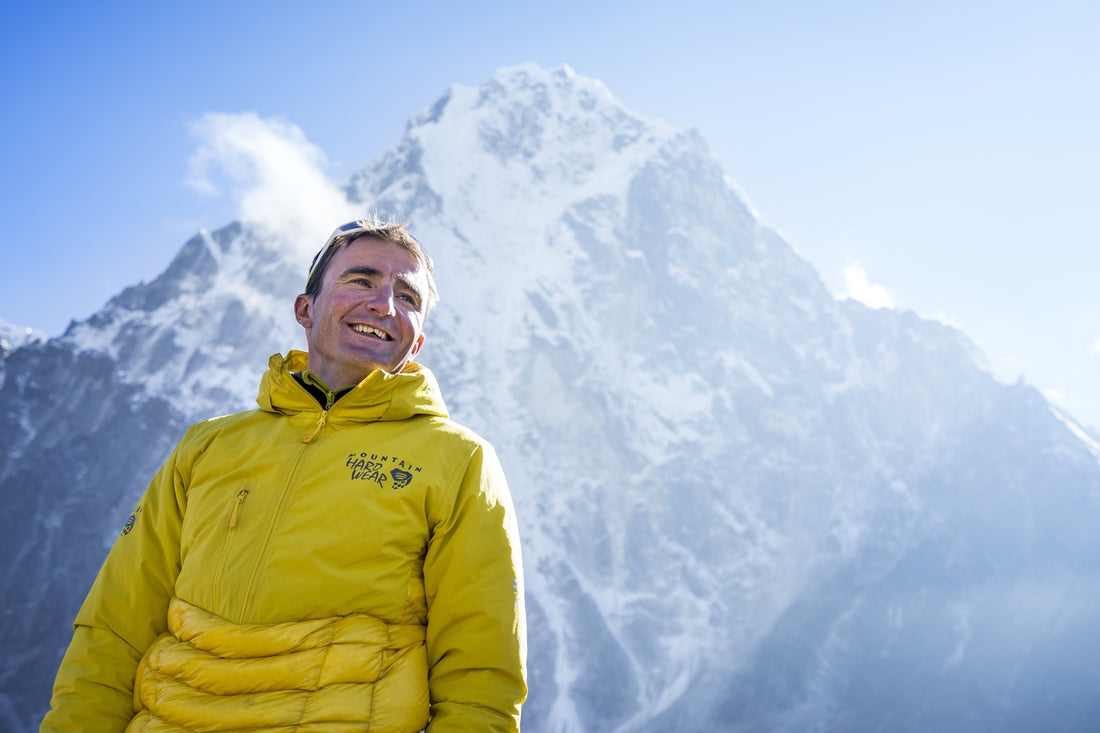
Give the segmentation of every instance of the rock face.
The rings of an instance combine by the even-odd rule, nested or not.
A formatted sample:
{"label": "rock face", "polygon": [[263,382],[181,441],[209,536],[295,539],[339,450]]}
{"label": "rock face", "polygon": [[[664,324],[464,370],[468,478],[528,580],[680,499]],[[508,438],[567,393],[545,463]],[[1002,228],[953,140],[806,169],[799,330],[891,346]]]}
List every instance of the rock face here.
{"label": "rock face", "polygon": [[[367,210],[407,217],[432,253],[443,299],[430,320],[423,360],[439,377],[453,415],[493,441],[509,475],[524,535],[530,630],[530,699],[524,714],[526,731],[1087,730],[1098,714],[1095,629],[1100,619],[1100,587],[1093,569],[1100,558],[1100,449],[1028,386],[997,384],[960,332],[913,315],[834,300],[810,266],[776,233],[762,226],[696,134],[643,119],[623,108],[600,83],[561,69],[521,66],[501,71],[479,88],[456,86],[410,123],[401,142],[347,182],[348,198]],[[0,350],[0,459],[4,565],[0,718],[10,730],[32,730],[43,710],[72,617],[129,507],[190,421],[249,406],[268,354],[302,345],[289,309],[305,275],[299,251],[236,223],[190,240],[160,278],[122,292],[102,312],[53,339]]]}

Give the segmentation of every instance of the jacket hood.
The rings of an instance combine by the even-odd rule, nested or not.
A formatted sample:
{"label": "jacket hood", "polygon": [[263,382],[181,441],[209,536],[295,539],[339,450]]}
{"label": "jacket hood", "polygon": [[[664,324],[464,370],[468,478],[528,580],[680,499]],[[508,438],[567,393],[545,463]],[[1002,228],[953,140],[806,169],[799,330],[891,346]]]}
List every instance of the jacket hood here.
{"label": "jacket hood", "polygon": [[[353,411],[356,421],[403,420],[419,414],[447,418],[448,413],[437,382],[429,369],[415,362],[409,362],[399,374],[391,374],[382,370],[375,370],[338,401],[339,412]],[[289,415],[305,412],[319,412],[320,406],[311,394],[294,378],[293,373],[308,369],[308,354],[293,349],[285,356],[276,353],[270,357],[267,370],[261,380],[257,402],[262,410]]]}

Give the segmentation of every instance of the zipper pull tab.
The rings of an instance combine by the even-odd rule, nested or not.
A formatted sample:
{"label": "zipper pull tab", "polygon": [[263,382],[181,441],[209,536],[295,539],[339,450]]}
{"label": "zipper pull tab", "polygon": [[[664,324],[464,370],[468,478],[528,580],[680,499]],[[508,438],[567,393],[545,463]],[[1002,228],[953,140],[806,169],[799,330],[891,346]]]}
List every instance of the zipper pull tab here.
{"label": "zipper pull tab", "polygon": [[319,419],[315,428],[311,434],[305,438],[301,441],[306,444],[311,444],[318,436],[326,422],[328,411],[327,409],[321,412]]}
{"label": "zipper pull tab", "polygon": [[237,495],[232,513],[230,518],[229,525],[230,529],[236,528],[238,519],[239,510],[249,492],[242,489]]}

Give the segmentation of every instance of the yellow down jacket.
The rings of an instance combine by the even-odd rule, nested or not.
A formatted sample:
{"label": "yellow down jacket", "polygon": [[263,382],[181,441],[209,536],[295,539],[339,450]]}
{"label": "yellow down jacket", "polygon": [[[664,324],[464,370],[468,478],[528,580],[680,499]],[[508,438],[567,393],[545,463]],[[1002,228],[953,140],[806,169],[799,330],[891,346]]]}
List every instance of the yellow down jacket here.
{"label": "yellow down jacket", "polygon": [[505,479],[492,448],[472,432],[450,421],[431,372],[413,363],[396,376],[378,370],[325,410],[290,373],[306,369],[306,354],[273,355],[259,391],[259,409],[194,424],[151,483],[106,560],[74,624],[74,636],[59,672],[43,731],[194,731],[309,732],[516,731],[525,694],[525,625],[519,539]]}

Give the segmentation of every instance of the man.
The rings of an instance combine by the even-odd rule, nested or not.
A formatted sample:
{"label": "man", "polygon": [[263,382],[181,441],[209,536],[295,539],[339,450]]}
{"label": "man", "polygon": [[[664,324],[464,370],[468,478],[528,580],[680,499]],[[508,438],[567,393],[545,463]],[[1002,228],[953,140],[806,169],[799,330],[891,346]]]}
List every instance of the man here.
{"label": "man", "polygon": [[295,317],[307,332],[308,354],[273,355],[260,386],[258,409],[193,425],[148,488],[105,562],[74,624],[74,636],[58,675],[43,731],[421,731],[518,731],[520,706],[525,696],[525,626],[519,542],[506,482],[492,448],[472,432],[450,421],[431,372],[412,361],[424,342],[424,319],[436,299],[430,260],[403,226],[362,219],[338,228],[314,260],[305,292],[294,301]]}

